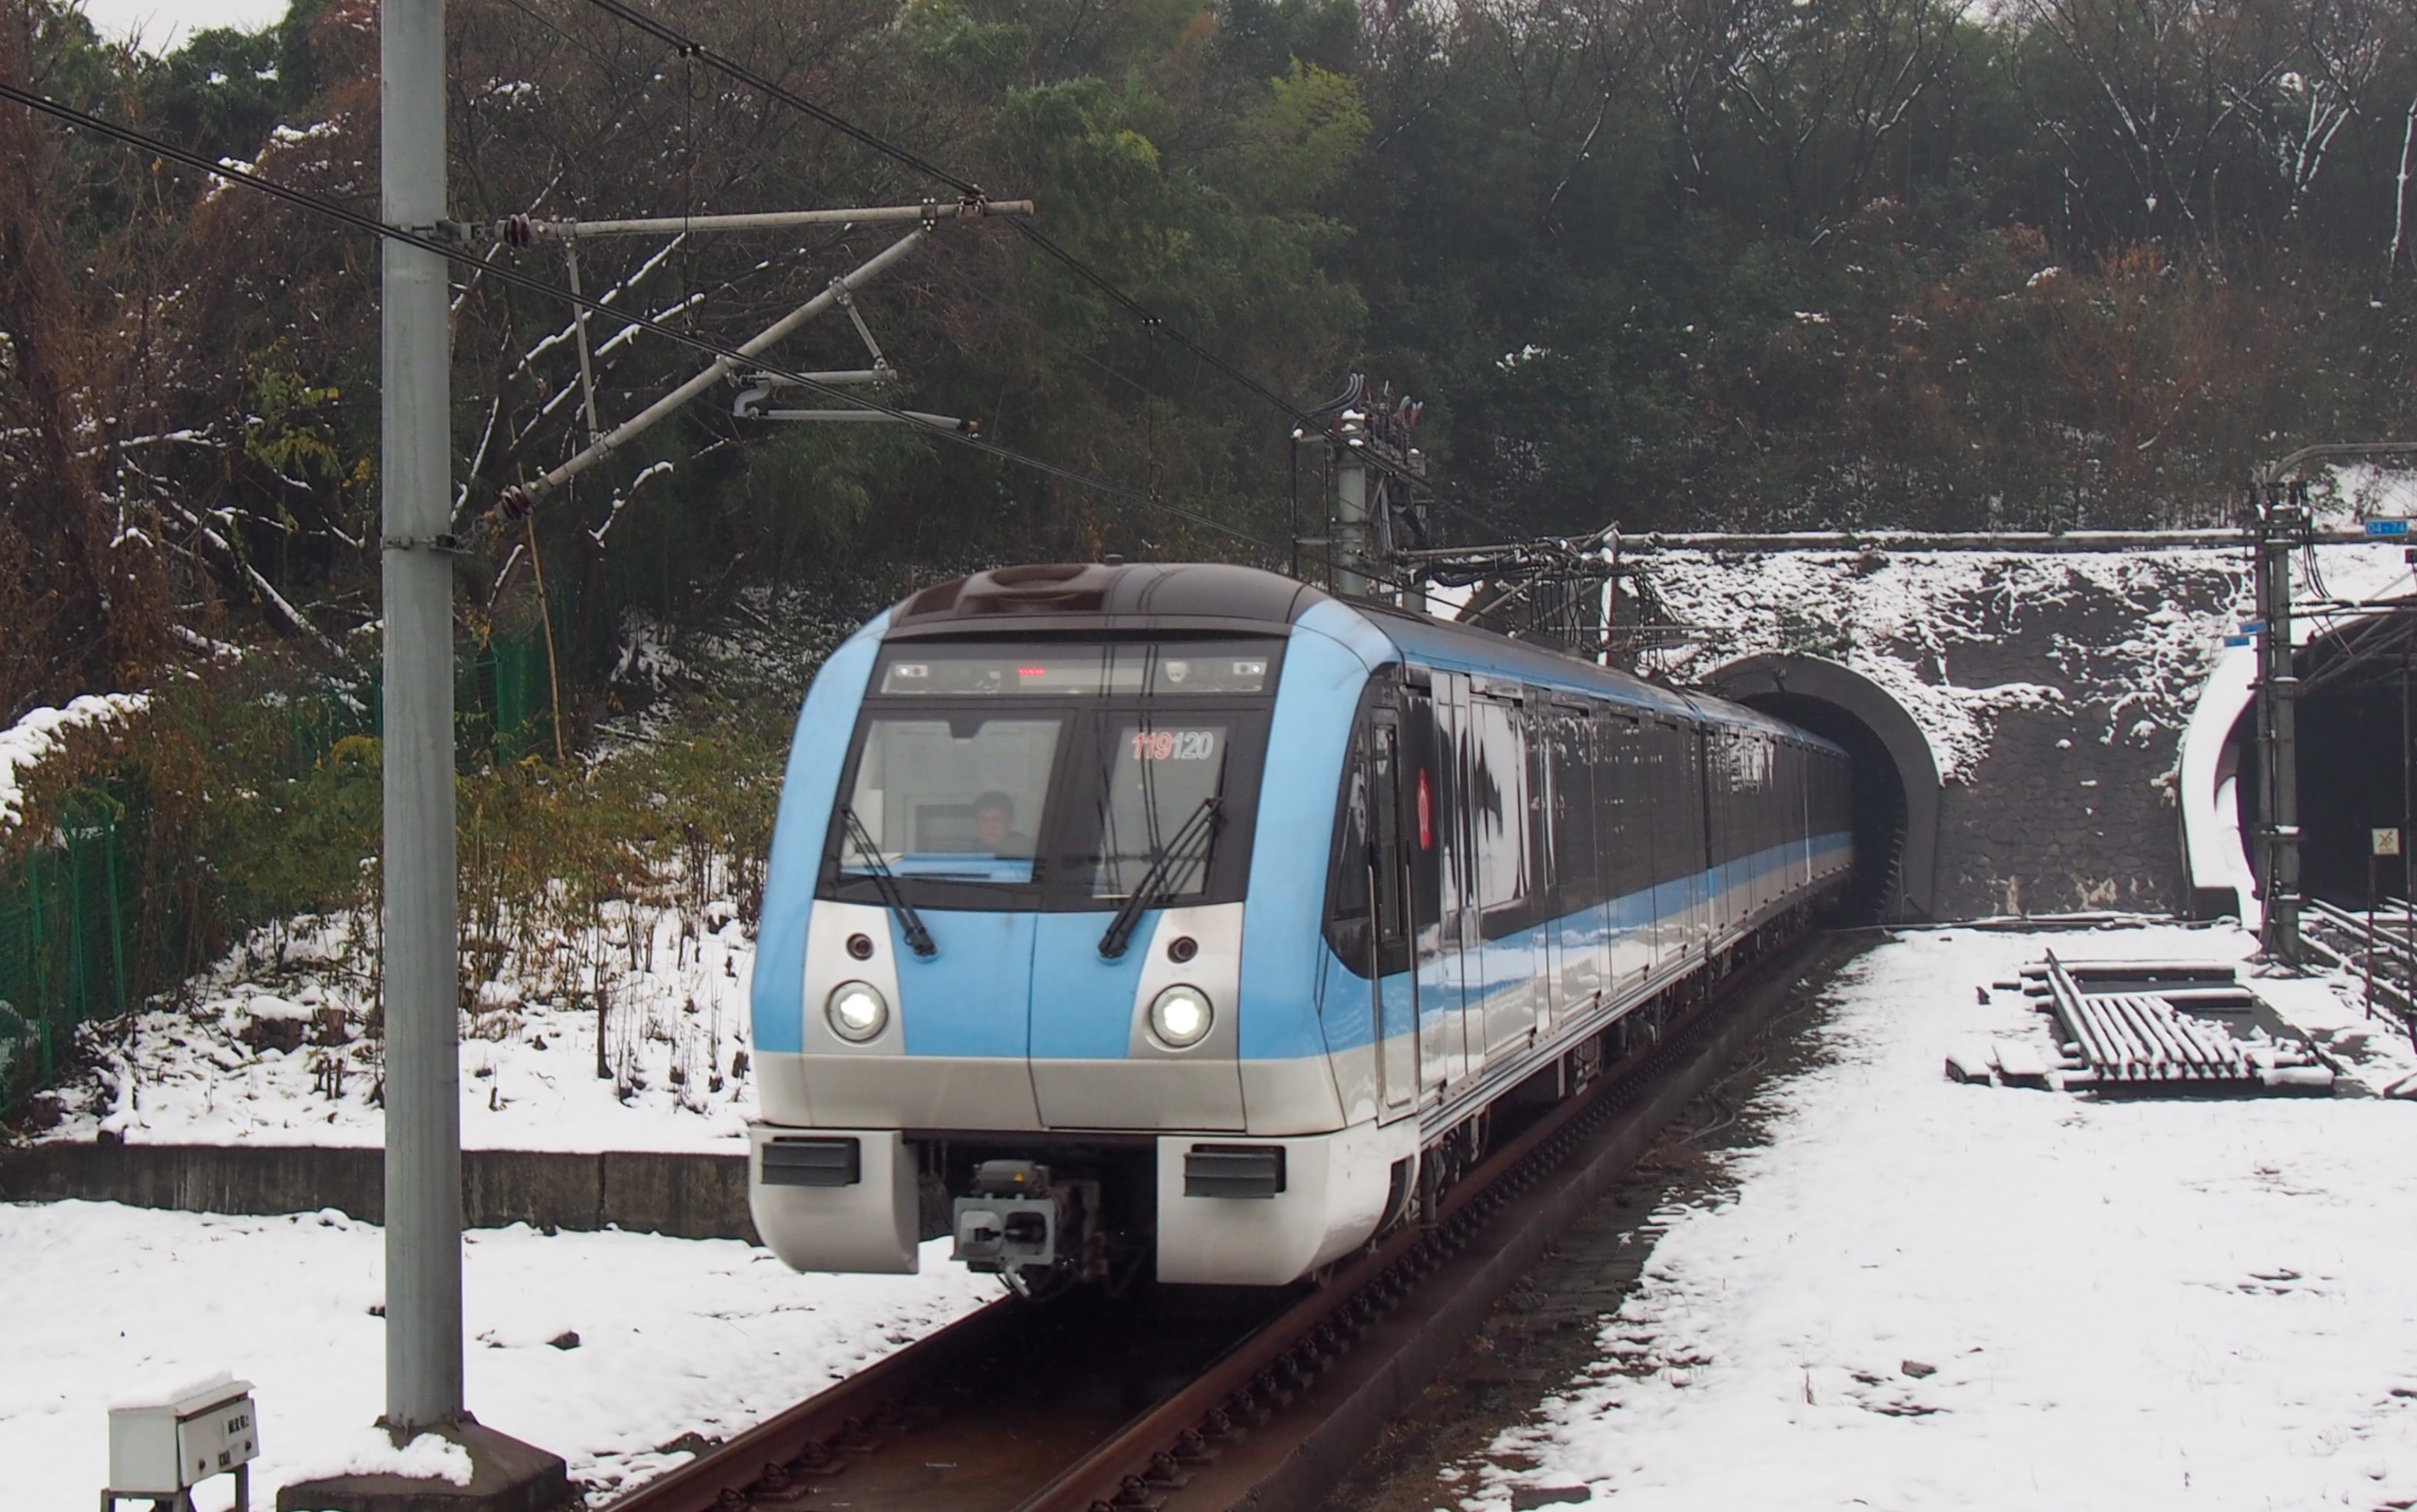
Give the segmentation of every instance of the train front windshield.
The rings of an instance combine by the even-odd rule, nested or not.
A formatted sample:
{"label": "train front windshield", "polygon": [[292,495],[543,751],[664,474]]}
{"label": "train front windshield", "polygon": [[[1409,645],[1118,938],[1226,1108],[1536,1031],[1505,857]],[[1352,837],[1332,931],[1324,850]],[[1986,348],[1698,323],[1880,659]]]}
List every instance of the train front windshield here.
{"label": "train front windshield", "polygon": [[887,648],[861,717],[824,869],[823,896],[878,902],[887,874],[917,907],[1110,909],[1140,888],[1167,902],[1218,901],[1238,896],[1282,643],[1274,641],[1026,645],[910,643]]}

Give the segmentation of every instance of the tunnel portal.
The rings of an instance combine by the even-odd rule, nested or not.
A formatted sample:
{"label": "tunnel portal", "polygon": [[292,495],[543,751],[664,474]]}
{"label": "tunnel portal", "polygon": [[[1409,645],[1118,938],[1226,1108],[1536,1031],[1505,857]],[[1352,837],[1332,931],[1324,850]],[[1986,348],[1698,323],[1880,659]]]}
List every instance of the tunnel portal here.
{"label": "tunnel portal", "polygon": [[1878,685],[1835,661],[1791,654],[1763,654],[1727,664],[1706,680],[1707,691],[1793,722],[1843,747],[1850,755],[1854,775],[1853,801],[1857,869],[1845,903],[1847,922],[1910,922],[1933,917],[1940,783],[1927,739],[1908,712]]}
{"label": "tunnel portal", "polygon": [[[2297,718],[2302,891],[2346,908],[2362,909],[2368,900],[2371,830],[2407,827],[2411,806],[2412,684],[2417,684],[2417,610],[2363,618],[2313,640],[2294,655],[2299,685]],[[2235,797],[2242,836],[2255,839],[2263,822],[2263,786],[2254,699],[2234,725],[2230,744],[2238,777]],[[2408,898],[2410,857],[2386,858],[2375,869],[2378,899]],[[2246,857],[2255,875],[2257,857]]]}

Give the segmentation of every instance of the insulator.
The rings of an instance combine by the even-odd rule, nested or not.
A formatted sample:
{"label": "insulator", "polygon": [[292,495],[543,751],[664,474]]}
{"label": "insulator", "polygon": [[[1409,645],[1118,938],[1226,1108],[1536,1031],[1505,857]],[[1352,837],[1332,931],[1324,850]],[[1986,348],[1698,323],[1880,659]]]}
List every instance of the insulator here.
{"label": "insulator", "polygon": [[512,214],[502,218],[499,225],[500,238],[506,245],[517,249],[524,249],[531,245],[536,237],[531,218],[524,214]]}
{"label": "insulator", "polygon": [[528,490],[518,484],[505,486],[499,494],[496,508],[498,514],[507,521],[516,522],[525,519],[535,507],[535,497]]}

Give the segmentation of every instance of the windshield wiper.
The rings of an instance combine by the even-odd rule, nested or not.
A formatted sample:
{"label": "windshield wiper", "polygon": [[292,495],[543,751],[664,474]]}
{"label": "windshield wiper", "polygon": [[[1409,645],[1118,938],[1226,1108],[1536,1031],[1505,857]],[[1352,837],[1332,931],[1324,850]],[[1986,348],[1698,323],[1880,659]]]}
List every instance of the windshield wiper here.
{"label": "windshield wiper", "polygon": [[868,865],[873,882],[916,956],[927,958],[936,955],[936,945],[916,910],[905,900],[895,875],[889,869],[868,831],[851,805],[843,806],[843,819],[849,837]]}
{"label": "windshield wiper", "polygon": [[[1175,896],[1174,880],[1193,859],[1205,860],[1210,840],[1222,820],[1222,796],[1213,794],[1204,798],[1152,862],[1140,882],[1120,905],[1099,942],[1099,952],[1103,959],[1120,959],[1143,913],[1151,908],[1162,906]],[[1200,854],[1196,858],[1187,854],[1196,846]]]}

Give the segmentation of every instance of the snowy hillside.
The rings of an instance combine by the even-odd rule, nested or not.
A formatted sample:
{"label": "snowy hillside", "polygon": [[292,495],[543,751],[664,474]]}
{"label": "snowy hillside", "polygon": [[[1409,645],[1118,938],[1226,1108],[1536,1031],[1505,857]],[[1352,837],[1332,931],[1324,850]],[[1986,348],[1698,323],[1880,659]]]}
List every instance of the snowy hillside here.
{"label": "snowy hillside", "polygon": [[[507,981],[482,985],[461,1019],[462,1130],[464,1147],[563,1151],[741,1151],[751,1096],[747,1005],[754,945],[727,900],[703,911],[608,904],[604,928],[555,943],[571,990],[540,991]],[[369,1028],[375,1003],[372,940],[359,918],[298,920],[255,936],[195,986],[193,1008],[160,1007],[82,1032],[96,1070],[58,1093],[53,1138],[116,1137],[132,1142],[377,1145],[383,1138],[380,1044]]]}

